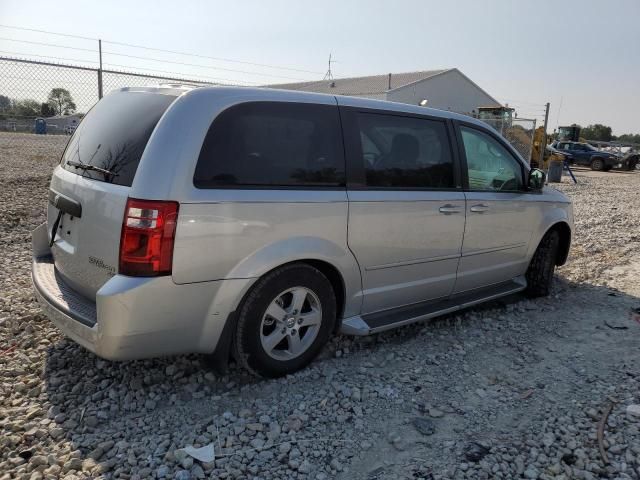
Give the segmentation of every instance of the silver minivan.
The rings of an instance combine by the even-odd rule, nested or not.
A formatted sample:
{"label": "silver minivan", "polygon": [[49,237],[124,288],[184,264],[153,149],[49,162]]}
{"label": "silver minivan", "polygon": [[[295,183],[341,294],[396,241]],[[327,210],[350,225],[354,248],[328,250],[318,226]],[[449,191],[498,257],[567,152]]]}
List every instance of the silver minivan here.
{"label": "silver minivan", "polygon": [[210,355],[214,364],[223,367],[231,356],[253,373],[272,377],[294,372],[312,361],[333,333],[366,335],[429,318],[519,291],[535,296],[549,293],[555,266],[566,262],[573,228],[572,204],[562,193],[544,186],[544,173],[531,168],[501,136],[481,122],[466,116],[415,106],[366,99],[277,90],[223,87],[195,88],[164,86],[122,89],[108,94],[88,113],[74,133],[51,180],[47,223],[34,230],[32,277],[38,299],[47,315],[66,335],[103,358],[117,360],[196,352]]}

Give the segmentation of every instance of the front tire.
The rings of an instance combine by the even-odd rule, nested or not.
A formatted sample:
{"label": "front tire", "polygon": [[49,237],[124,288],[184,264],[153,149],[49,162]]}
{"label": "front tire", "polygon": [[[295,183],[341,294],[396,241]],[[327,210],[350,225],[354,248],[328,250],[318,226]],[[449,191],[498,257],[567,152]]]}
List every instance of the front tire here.
{"label": "front tire", "polygon": [[331,283],[319,270],[307,264],[295,263],[277,269],[267,274],[256,283],[243,302],[239,310],[235,342],[239,362],[251,373],[266,377],[277,377],[292,373],[306,366],[316,357],[328,340],[336,321],[336,298]]}
{"label": "front tire", "polygon": [[600,171],[604,170],[605,166],[604,161],[600,158],[594,158],[591,162],[591,169],[595,171]]}
{"label": "front tire", "polygon": [[527,286],[525,293],[530,297],[539,297],[549,295],[551,289],[560,240],[559,233],[555,230],[551,230],[545,234],[536,250],[526,273]]}

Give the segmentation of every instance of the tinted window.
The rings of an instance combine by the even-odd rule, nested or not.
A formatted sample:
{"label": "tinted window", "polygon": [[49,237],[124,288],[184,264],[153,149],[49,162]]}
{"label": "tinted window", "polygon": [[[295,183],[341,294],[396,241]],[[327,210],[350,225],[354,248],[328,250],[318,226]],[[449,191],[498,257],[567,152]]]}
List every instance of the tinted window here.
{"label": "tinted window", "polygon": [[467,163],[469,187],[473,190],[506,191],[520,190],[523,186],[522,177],[522,167],[520,162],[503,146],[489,135],[477,130],[461,127],[462,136]]}
{"label": "tinted window", "polygon": [[357,120],[360,131],[361,147],[365,169],[367,186],[409,188],[451,188],[455,186],[452,160],[445,123],[440,121],[380,114],[358,113]]}
{"label": "tinted window", "polygon": [[[131,186],[141,157],[149,139],[160,118],[176,97],[171,95],[143,92],[125,92],[113,92],[106,96],[92,108],[77,128],[65,151],[63,159],[63,168],[86,177],[120,185]],[[78,168],[71,164],[86,164],[111,172],[110,174]]]}
{"label": "tinted window", "polygon": [[344,162],[339,120],[337,107],[321,105],[288,103],[259,102],[240,104],[225,111],[215,119],[205,139],[194,177],[195,186],[201,188],[214,188],[218,186],[247,185],[252,186],[339,186],[345,184]]}

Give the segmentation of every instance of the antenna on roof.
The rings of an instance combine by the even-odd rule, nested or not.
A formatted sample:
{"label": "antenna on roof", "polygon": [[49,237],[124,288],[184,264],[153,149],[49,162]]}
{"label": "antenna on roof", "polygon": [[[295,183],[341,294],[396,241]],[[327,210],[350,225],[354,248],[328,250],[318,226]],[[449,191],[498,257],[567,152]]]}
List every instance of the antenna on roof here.
{"label": "antenna on roof", "polygon": [[335,63],[335,60],[332,60],[332,55],[330,52],[328,63],[328,69],[324,76],[323,80],[333,80],[333,76],[331,68],[332,63]]}

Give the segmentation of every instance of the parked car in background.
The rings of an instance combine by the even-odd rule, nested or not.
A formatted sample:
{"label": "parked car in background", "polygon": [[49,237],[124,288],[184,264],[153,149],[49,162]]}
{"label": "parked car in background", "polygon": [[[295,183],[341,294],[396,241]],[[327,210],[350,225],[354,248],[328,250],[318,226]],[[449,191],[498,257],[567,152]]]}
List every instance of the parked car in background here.
{"label": "parked car in background", "polygon": [[620,160],[622,164],[622,168],[625,170],[634,170],[640,168],[640,154],[633,151],[629,151],[623,155]]}
{"label": "parked car in background", "polygon": [[421,107],[375,100],[280,90],[223,87],[183,88],[174,87],[127,88],[108,94],[88,113],[72,137],[51,179],[47,223],[34,231],[32,276],[37,297],[48,316],[66,335],[104,358],[117,360],[196,352],[210,354],[218,365],[225,365],[230,353],[251,372],[270,377],[288,374],[308,365],[335,331],[364,336],[437,316],[522,290],[534,297],[549,294],[555,266],[567,260],[573,227],[572,202],[559,191],[544,186],[544,172],[530,168],[508,142],[483,122],[463,115]]}
{"label": "parked car in background", "polygon": [[607,171],[621,164],[620,158],[615,154],[599,150],[587,143],[564,141],[556,141],[551,144],[551,147],[562,153],[568,154],[570,164],[589,166],[592,170]]}

